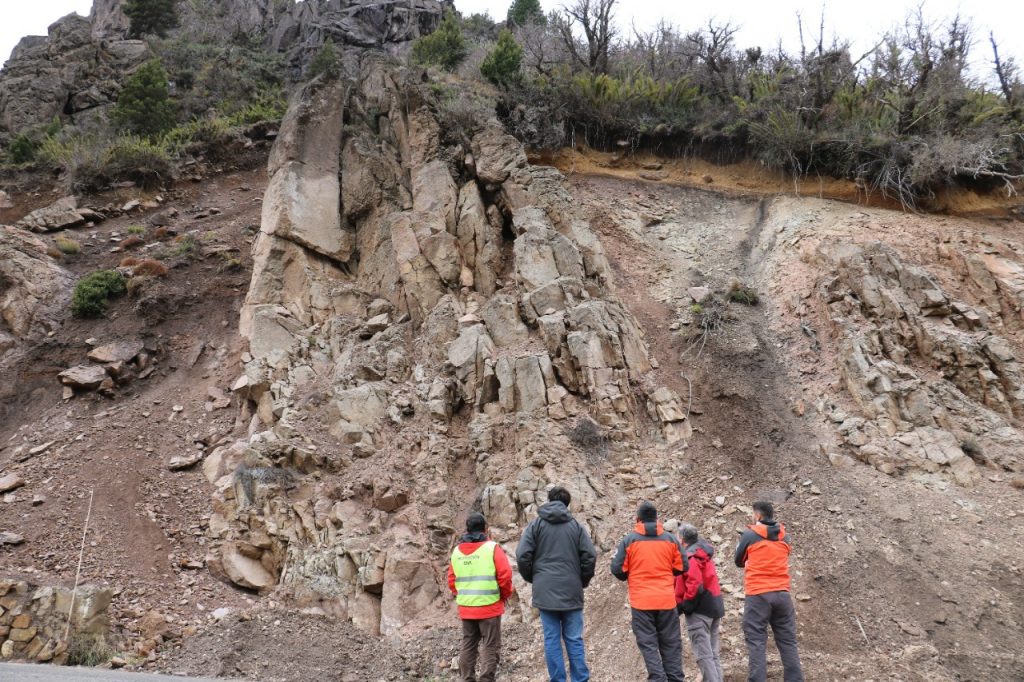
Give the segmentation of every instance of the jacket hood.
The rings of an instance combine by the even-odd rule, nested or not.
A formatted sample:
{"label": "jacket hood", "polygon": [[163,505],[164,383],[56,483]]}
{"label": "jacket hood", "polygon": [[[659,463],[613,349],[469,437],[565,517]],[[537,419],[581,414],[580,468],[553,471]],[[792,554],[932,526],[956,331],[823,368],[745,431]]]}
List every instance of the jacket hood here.
{"label": "jacket hood", "polygon": [[540,518],[549,523],[557,524],[562,523],[566,523],[572,519],[572,517],[565,504],[559,501],[552,501],[546,503],[539,508],[538,513]]}
{"label": "jacket hood", "polygon": [[661,535],[664,531],[661,521],[653,522],[645,522],[637,521],[635,527],[635,531],[639,534],[646,536],[656,537]]}
{"label": "jacket hood", "polygon": [[783,524],[777,521],[766,522],[762,521],[756,524],[748,527],[756,534],[768,540],[779,541],[785,539],[785,530]]}
{"label": "jacket hood", "polygon": [[714,547],[705,539],[701,536],[696,543],[689,545],[686,549],[686,556],[704,556],[701,558],[712,558],[715,552]]}
{"label": "jacket hood", "polygon": [[464,533],[458,540],[459,544],[468,543],[479,543],[488,541],[488,536],[484,533]]}

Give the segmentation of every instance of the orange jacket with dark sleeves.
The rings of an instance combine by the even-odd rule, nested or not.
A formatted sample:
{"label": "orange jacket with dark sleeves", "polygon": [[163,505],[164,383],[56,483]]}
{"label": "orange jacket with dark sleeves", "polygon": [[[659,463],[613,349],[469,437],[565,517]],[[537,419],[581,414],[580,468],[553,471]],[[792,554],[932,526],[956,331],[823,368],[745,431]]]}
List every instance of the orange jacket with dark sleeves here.
{"label": "orange jacket with dark sleeves", "polygon": [[675,587],[675,576],[685,573],[685,562],[680,545],[675,536],[664,531],[661,522],[637,522],[634,532],[629,533],[619,545],[611,565],[611,571],[619,580],[628,580],[630,606],[639,610],[668,610],[676,608]]}
{"label": "orange jacket with dark sleeves", "polygon": [[745,595],[750,596],[772,592],[790,590],[790,577],[788,563],[791,547],[783,525],[776,521],[766,523],[761,522],[749,527],[742,535],[735,554],[735,562],[737,566],[745,569],[744,582]]}

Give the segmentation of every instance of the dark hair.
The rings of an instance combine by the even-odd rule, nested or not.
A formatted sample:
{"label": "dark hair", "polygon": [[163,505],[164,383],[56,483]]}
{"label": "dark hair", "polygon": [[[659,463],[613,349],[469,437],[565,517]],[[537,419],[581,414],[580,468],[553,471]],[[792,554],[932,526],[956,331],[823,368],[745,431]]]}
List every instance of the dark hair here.
{"label": "dark hair", "polygon": [[561,486],[554,486],[548,491],[547,496],[549,501],[553,501],[562,502],[567,507],[571,504],[571,496],[568,490]]}
{"label": "dark hair", "polygon": [[699,538],[699,533],[696,527],[688,523],[682,525],[678,530],[679,535],[683,542],[689,545],[697,543]]}
{"label": "dark hair", "polygon": [[480,512],[474,512],[467,517],[466,524],[466,531],[469,533],[481,533],[485,531],[487,526],[485,518]]}
{"label": "dark hair", "polygon": [[643,501],[640,505],[637,511],[637,519],[643,522],[655,522],[657,519],[657,511],[655,505],[649,501]]}
{"label": "dark hair", "polygon": [[770,521],[774,520],[774,507],[770,502],[764,501],[758,501],[752,504],[752,509],[761,516],[763,521]]}

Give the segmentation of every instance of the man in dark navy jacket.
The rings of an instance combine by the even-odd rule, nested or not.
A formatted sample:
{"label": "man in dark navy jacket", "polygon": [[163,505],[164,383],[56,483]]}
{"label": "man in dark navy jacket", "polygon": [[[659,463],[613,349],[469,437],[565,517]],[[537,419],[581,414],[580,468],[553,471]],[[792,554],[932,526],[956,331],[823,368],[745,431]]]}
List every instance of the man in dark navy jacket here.
{"label": "man in dark navy jacket", "polygon": [[545,658],[551,682],[566,682],[565,657],[562,650],[563,641],[568,655],[570,682],[587,682],[590,678],[583,641],[583,619],[584,591],[595,573],[596,551],[587,530],[568,511],[571,495],[564,487],[556,486],[548,490],[548,502],[540,507],[538,518],[531,522],[522,535],[517,551],[517,562],[520,575],[533,586],[532,605],[540,611],[544,635]]}

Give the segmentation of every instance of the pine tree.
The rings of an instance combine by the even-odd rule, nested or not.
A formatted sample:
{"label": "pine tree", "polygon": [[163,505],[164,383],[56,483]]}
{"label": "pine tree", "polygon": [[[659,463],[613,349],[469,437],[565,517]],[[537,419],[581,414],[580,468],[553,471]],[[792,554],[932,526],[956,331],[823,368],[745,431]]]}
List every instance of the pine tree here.
{"label": "pine tree", "polygon": [[127,0],[124,7],[124,12],[130,22],[130,35],[137,38],[146,35],[156,35],[160,37],[165,37],[168,31],[178,26],[178,18],[174,0]]}
{"label": "pine tree", "polygon": [[155,136],[173,127],[175,120],[173,103],[169,99],[168,81],[167,74],[160,62],[154,59],[145,63],[128,79],[120,93],[113,114],[114,121],[123,128],[133,133],[149,136]]}
{"label": "pine tree", "polygon": [[523,50],[509,29],[503,29],[500,34],[495,48],[487,54],[480,67],[481,73],[487,80],[496,85],[507,86],[519,79]]}
{"label": "pine tree", "polygon": [[547,19],[541,7],[539,0],[514,0],[508,11],[507,22],[509,26],[524,26],[529,23],[546,24]]}
{"label": "pine tree", "polygon": [[448,11],[438,29],[432,33],[416,40],[412,48],[411,58],[414,63],[422,65],[435,65],[453,72],[466,58],[468,54],[468,48],[458,20],[453,11]]}
{"label": "pine tree", "polygon": [[328,78],[335,78],[339,73],[339,60],[333,42],[329,39],[327,39],[308,66],[307,71],[307,78],[311,80],[316,77],[322,74],[327,74]]}

